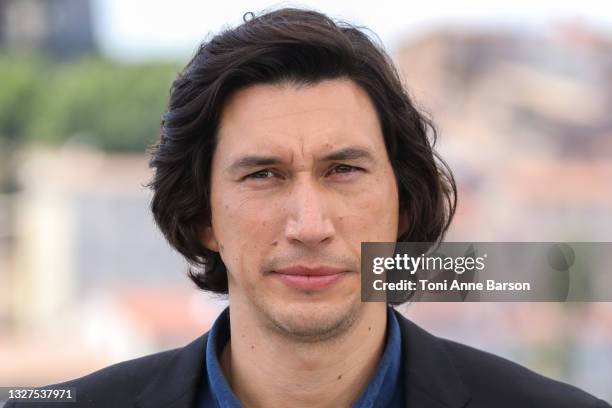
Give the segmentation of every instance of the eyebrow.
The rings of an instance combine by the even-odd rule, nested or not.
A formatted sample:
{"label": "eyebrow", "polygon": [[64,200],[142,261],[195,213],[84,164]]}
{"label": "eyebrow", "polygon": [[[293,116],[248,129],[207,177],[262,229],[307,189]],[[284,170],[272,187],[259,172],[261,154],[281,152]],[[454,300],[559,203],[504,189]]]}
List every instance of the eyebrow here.
{"label": "eyebrow", "polygon": [[[282,164],[284,160],[278,156],[247,155],[239,158],[232,163],[226,170],[229,172],[234,172],[262,166],[270,166]],[[369,161],[374,161],[374,158],[370,151],[364,148],[351,146],[327,154],[320,159],[320,161],[346,161],[362,159]]]}

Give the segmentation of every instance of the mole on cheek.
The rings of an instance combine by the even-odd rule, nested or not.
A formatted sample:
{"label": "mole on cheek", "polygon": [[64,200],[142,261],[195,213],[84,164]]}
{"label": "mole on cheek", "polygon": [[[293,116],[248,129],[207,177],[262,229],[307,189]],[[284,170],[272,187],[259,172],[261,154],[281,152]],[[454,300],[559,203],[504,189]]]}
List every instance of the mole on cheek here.
{"label": "mole on cheek", "polygon": [[274,243],[273,241],[271,245],[273,246],[277,246],[278,244],[277,240],[276,242],[275,240]]}

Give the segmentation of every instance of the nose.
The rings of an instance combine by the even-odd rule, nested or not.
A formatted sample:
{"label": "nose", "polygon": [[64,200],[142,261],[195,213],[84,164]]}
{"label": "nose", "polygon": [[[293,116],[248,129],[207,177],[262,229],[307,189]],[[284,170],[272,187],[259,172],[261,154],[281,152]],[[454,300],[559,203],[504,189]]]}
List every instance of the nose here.
{"label": "nose", "polygon": [[335,230],[330,213],[332,209],[328,197],[326,197],[326,192],[321,189],[313,179],[295,181],[287,203],[288,216],[285,233],[287,239],[293,243],[298,243],[310,247],[314,247],[331,242],[335,232]]}

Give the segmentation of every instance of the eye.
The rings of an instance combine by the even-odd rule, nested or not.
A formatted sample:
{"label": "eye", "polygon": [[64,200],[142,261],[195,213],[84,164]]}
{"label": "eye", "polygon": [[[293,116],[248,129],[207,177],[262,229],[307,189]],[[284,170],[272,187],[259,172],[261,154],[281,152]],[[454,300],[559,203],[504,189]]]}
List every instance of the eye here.
{"label": "eye", "polygon": [[356,170],[357,168],[352,166],[346,165],[342,164],[344,165],[339,165],[333,168],[332,170],[334,170],[339,173],[344,173]]}
{"label": "eye", "polygon": [[361,168],[344,164],[340,164],[335,166],[330,170],[330,174],[347,174],[355,172],[362,170]]}
{"label": "eye", "polygon": [[244,177],[244,179],[267,179],[276,176],[276,174],[272,171],[268,169],[264,169],[250,174]]}

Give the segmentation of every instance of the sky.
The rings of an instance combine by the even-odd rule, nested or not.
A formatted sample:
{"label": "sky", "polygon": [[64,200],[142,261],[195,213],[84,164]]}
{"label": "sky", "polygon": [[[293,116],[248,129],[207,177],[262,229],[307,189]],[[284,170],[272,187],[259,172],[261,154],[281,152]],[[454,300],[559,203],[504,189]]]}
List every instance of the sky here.
{"label": "sky", "polygon": [[340,18],[367,27],[376,33],[388,50],[392,51],[406,38],[441,27],[453,26],[518,28],[523,29],[546,26],[556,22],[586,22],[604,30],[612,31],[612,0],[520,0],[506,1],[484,0],[427,0],[411,1],[369,0],[334,1],[316,0],[296,2],[276,2],[257,0],[128,0],[93,0],[95,33],[103,52],[112,57],[125,60],[137,60],[157,58],[172,59],[183,59],[193,53],[200,42],[226,26],[239,24],[244,13],[285,6],[307,7],[321,11],[335,18]]}

